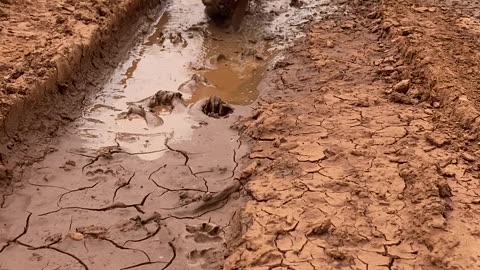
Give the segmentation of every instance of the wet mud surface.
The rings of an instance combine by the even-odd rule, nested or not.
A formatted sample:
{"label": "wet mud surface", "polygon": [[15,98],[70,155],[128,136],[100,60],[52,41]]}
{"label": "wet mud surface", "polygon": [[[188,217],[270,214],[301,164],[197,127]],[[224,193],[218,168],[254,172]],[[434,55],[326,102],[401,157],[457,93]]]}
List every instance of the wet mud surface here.
{"label": "wet mud surface", "polygon": [[[241,32],[232,34],[209,23],[204,15],[201,1],[184,0],[167,3],[164,12],[160,14],[151,31],[131,51],[99,93],[85,101],[86,105],[81,117],[60,130],[50,146],[50,153],[22,171],[22,181],[17,182],[12,192],[3,196],[1,207],[0,268],[8,269],[222,269],[227,250],[225,242],[240,233],[238,226],[238,214],[246,199],[239,177],[240,159],[247,154],[247,147],[230,127],[240,115],[245,114],[258,95],[257,87],[277,50],[292,43],[307,18],[317,11],[329,12],[335,8],[313,3],[297,14],[285,1],[276,1],[265,4],[254,3]],[[172,98],[165,104],[153,97],[161,90],[182,93],[181,103]],[[128,114],[129,108],[143,104],[144,114]]]}

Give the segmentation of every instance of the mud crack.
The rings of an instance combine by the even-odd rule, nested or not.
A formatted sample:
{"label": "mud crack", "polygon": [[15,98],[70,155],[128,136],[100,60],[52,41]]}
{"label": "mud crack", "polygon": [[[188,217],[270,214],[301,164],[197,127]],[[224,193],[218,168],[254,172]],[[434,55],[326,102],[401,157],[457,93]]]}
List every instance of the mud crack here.
{"label": "mud crack", "polygon": [[71,190],[67,192],[62,194],[59,198],[57,202],[57,206],[60,207],[60,204],[64,196],[71,193],[81,191],[88,189],[91,189],[95,187],[100,183],[98,182],[96,183],[91,186],[82,187],[74,190]]}
{"label": "mud crack", "polygon": [[[183,188],[177,189],[169,188],[165,186],[161,185],[152,178],[153,174],[154,174],[167,167],[167,164],[165,164],[152,172],[149,176],[148,179],[153,182],[156,186],[165,190],[166,192],[165,191],[162,195],[166,193],[167,192],[189,191],[195,191],[204,193],[208,192],[208,188],[207,190],[194,189],[188,188]],[[198,180],[198,177],[197,178]]]}
{"label": "mud crack", "polygon": [[112,200],[112,202],[115,202],[116,196],[118,191],[124,187],[128,186],[128,184],[129,186],[132,180],[135,176],[136,172],[134,172],[130,178],[129,178],[127,182],[122,183],[120,186],[118,186],[114,192]]}
{"label": "mud crack", "polygon": [[56,243],[49,244],[51,245],[36,247],[17,241],[18,244],[26,247],[30,249],[31,250],[36,250],[47,249],[56,251],[70,257],[79,263],[84,269],[89,270],[88,266],[79,258],[73,254],[67,252],[55,247],[50,246]]}
{"label": "mud crack", "polygon": [[142,263],[127,267],[123,268],[120,269],[122,270],[133,269],[147,265],[153,265],[162,263],[166,263],[166,265],[162,268],[159,270],[164,270],[171,266],[174,261],[175,260],[177,255],[176,252],[176,248],[172,242],[176,240],[174,238],[172,241],[168,242],[169,247],[170,247],[172,252],[172,256],[169,261],[165,262],[166,261],[158,261],[150,262],[152,261]]}
{"label": "mud crack", "polygon": [[144,197],[140,203],[136,204],[126,204],[122,202],[117,202],[105,207],[99,208],[95,208],[73,207],[68,207],[62,208],[52,211],[40,214],[39,216],[45,216],[65,210],[78,210],[93,211],[97,211],[99,212],[125,208],[134,208],[140,213],[145,214],[145,212],[140,207],[145,205],[144,204],[147,199],[151,194],[151,192]]}
{"label": "mud crack", "polygon": [[7,248],[13,243],[18,243],[18,239],[19,239],[25,235],[27,233],[29,226],[30,219],[32,215],[32,213],[29,213],[27,217],[23,231],[17,236],[13,239],[8,241],[7,242],[0,250],[0,253],[4,251]]}

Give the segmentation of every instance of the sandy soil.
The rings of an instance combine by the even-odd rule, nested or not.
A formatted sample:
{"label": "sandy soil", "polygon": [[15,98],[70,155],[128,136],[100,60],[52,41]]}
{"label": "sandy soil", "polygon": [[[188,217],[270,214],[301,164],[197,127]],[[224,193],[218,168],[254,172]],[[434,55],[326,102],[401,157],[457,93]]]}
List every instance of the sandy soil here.
{"label": "sandy soil", "polygon": [[377,4],[355,1],[344,15],[332,17],[314,25],[304,42],[295,46],[284,60],[280,61],[263,86],[262,104],[252,116],[236,125],[253,144],[245,187],[254,199],[244,207],[245,233],[238,242],[232,244],[233,253],[227,260],[224,269],[480,269],[478,206],[479,198],[477,133],[468,129],[475,120],[477,71],[478,21],[475,3],[468,2],[445,4],[433,1],[419,5],[413,1],[386,1]]}

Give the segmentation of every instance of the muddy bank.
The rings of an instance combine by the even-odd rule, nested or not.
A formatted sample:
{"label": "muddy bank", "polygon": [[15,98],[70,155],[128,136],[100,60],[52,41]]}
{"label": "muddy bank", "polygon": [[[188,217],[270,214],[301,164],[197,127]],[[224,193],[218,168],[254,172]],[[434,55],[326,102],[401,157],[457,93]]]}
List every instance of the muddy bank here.
{"label": "muddy bank", "polygon": [[[471,1],[458,2],[454,1],[431,1],[426,3],[415,1],[384,1],[377,20],[378,26],[372,26],[372,30],[391,40],[396,46],[396,55],[401,57],[405,62],[391,77],[394,82],[403,79],[410,79],[413,87],[407,94],[415,102],[428,100],[435,107],[442,107],[444,113],[448,114],[452,120],[462,127],[473,132],[477,131],[479,126],[478,115],[479,117],[478,72],[479,55],[475,52],[479,50],[480,18],[478,11],[478,3]],[[468,136],[476,136],[472,134]]]}
{"label": "muddy bank", "polygon": [[[405,1],[391,6],[356,1],[345,10],[314,25],[305,40],[291,49],[287,57],[278,63],[265,82],[262,104],[251,117],[242,119],[236,126],[253,146],[245,162],[251,164],[245,189],[254,198],[244,206],[241,218],[246,229],[240,240],[232,245],[233,252],[227,259],[223,269],[479,269],[478,236],[479,223],[475,217],[479,214],[478,147],[476,138],[461,135],[464,131],[452,122],[448,122],[449,111],[440,108],[430,100],[431,85],[416,80],[423,70],[409,69],[409,54],[400,54],[397,40],[383,39],[379,18],[385,8],[391,8],[391,14],[412,7]],[[461,66],[443,62],[432,55],[431,66],[449,67],[445,70],[461,70]],[[443,44],[453,48],[459,40],[457,36],[444,37]],[[455,107],[455,101],[442,100],[444,107]],[[412,17],[411,22],[417,22],[420,18]]]}
{"label": "muddy bank", "polygon": [[162,1],[153,1],[129,0],[127,1],[91,1],[78,3],[57,1],[31,3],[24,1],[3,1],[0,5],[0,29],[2,36],[0,47],[0,107],[1,131],[0,162],[7,170],[2,167],[2,185],[7,184],[10,179],[20,180],[22,167],[41,159],[49,149],[47,143],[51,141],[58,129],[79,116],[86,96],[97,89],[102,84],[114,65],[120,60],[125,50],[134,42],[132,38],[145,21],[159,12]]}

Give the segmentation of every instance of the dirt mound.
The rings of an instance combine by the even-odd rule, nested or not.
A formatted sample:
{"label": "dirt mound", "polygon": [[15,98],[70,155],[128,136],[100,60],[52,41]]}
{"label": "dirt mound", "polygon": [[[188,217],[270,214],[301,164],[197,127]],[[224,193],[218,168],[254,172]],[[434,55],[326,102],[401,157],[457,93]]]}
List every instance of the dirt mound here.
{"label": "dirt mound", "polygon": [[[478,241],[479,224],[475,217],[478,213],[479,190],[477,153],[479,149],[472,139],[462,135],[458,126],[445,122],[457,102],[436,88],[453,75],[449,71],[462,70],[461,66],[433,53],[427,66],[418,62],[421,47],[429,47],[429,43],[405,46],[398,40],[408,36],[435,41],[410,29],[385,27],[387,18],[379,19],[382,14],[401,14],[413,5],[404,2],[369,4],[356,1],[358,5],[347,7],[343,15],[333,16],[312,27],[306,40],[293,48],[270,75],[264,85],[264,104],[249,118],[244,119],[236,125],[244,135],[254,139],[250,158],[258,167],[247,176],[246,188],[253,198],[244,208],[244,224],[247,228],[225,264],[225,269],[474,269],[480,268]],[[457,35],[444,37],[441,45],[457,49]],[[387,30],[400,29],[396,39],[381,39]],[[443,68],[443,73],[425,72],[435,67]],[[417,12],[420,17],[431,11]],[[408,21],[421,22],[412,16]],[[436,102],[447,108],[443,111]]]}

